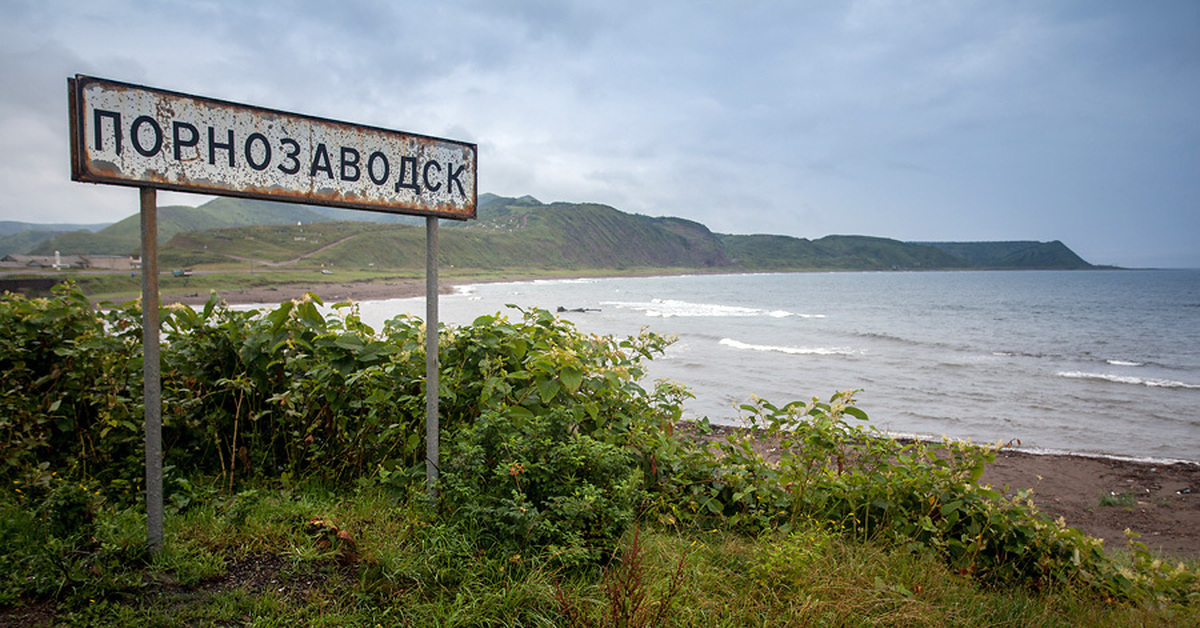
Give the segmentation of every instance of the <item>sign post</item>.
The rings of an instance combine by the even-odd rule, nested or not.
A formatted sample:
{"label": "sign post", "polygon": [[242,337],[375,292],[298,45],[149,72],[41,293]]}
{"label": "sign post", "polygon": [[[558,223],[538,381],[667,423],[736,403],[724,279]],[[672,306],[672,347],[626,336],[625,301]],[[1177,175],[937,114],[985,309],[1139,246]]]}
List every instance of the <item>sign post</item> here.
{"label": "sign post", "polygon": [[142,248],[143,371],[145,454],[145,479],[147,510],[147,537],[150,553],[157,553],[161,548],[164,536],[161,419],[160,331],[157,256],[157,214],[156,189],[149,187],[140,188],[140,205]]}
{"label": "sign post", "polygon": [[430,216],[426,221],[426,452],[427,490],[430,497],[437,499],[437,480],[439,476],[439,368],[438,364],[439,352],[439,295],[437,262],[438,242],[438,223],[436,218]]}
{"label": "sign post", "polygon": [[72,181],[139,187],[142,224],[143,322],[148,544],[153,552],[161,547],[163,537],[162,504],[161,397],[159,345],[156,193],[159,189],[425,216],[427,229],[427,433],[427,480],[430,493],[435,496],[438,471],[438,427],[437,219],[474,220],[477,201],[477,148],[474,144],[325,119],[79,75],[68,79],[68,91]]}

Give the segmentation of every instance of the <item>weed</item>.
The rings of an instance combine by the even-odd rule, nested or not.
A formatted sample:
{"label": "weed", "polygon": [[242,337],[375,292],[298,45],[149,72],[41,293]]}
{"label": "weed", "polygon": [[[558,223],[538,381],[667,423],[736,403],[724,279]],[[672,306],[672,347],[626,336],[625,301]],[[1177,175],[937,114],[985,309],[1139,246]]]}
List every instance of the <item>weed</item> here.
{"label": "weed", "polygon": [[1124,509],[1128,511],[1132,511],[1133,507],[1137,505],[1137,495],[1133,493],[1121,492],[1122,493],[1111,492],[1107,495],[1103,495],[1099,500],[1099,507],[1115,507]]}

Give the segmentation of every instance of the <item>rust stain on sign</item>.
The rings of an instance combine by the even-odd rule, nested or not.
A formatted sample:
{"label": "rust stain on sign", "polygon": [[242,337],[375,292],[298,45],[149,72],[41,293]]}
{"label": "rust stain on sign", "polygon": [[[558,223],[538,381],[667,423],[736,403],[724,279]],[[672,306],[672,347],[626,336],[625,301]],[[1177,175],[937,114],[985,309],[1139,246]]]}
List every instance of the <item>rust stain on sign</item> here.
{"label": "rust stain on sign", "polygon": [[476,145],[468,143],[317,118],[78,75],[69,81],[72,180],[254,198],[466,220],[476,217]]}

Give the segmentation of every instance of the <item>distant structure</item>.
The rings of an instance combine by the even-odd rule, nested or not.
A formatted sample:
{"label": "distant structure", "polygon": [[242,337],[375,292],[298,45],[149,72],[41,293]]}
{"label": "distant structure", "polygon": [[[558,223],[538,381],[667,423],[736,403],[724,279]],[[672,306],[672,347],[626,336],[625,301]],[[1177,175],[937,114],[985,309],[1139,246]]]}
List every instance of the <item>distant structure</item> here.
{"label": "distant structure", "polygon": [[0,258],[0,270],[15,271],[37,271],[71,269],[80,270],[99,270],[130,271],[141,270],[141,256],[89,255],[62,255],[57,250],[53,256],[20,255],[12,254]]}

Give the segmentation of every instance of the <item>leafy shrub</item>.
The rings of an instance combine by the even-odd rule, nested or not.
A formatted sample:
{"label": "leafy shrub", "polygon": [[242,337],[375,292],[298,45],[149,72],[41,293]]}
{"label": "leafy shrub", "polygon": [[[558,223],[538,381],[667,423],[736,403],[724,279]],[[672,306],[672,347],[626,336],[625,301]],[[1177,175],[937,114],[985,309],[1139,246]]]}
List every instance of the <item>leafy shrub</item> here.
{"label": "leafy shrub", "polygon": [[[993,461],[997,450],[959,442],[931,443],[898,441],[863,424],[867,415],[853,405],[853,392],[835,394],[829,401],[793,402],[780,408],[760,399],[745,406],[749,429],[709,443],[707,454],[695,458],[671,488],[683,509],[706,524],[712,518],[756,528],[809,529],[814,521],[858,538],[886,541],[914,552],[938,555],[954,570],[993,584],[1019,584],[1036,588],[1058,585],[1081,585],[1120,599],[1151,599],[1156,602],[1193,602],[1200,598],[1200,580],[1194,570],[1153,560],[1143,546],[1132,545],[1132,564],[1121,566],[1104,553],[1101,542],[1040,513],[1024,491],[1011,498],[977,484],[987,464]],[[777,464],[769,464],[753,445],[762,438],[784,453]]]}
{"label": "leafy shrub", "polygon": [[676,420],[680,413],[678,392],[667,385],[649,393],[637,383],[643,374],[642,360],[662,350],[671,340],[649,333],[620,341],[581,334],[569,323],[537,309],[523,312],[523,321],[513,322],[502,316],[479,317],[472,326],[454,331],[446,344],[448,406],[445,413],[449,437],[443,464],[444,502],[468,525],[508,548],[548,548],[566,562],[594,559],[607,553],[634,519],[636,506],[643,500],[645,485],[642,469],[655,454],[651,436]]}
{"label": "leafy shrub", "polygon": [[[955,570],[992,583],[1020,583],[1033,587],[1081,584],[1116,598],[1195,603],[1200,597],[1200,579],[1193,568],[1159,562],[1133,541],[1128,562],[1119,564],[1103,553],[1098,541],[1040,514],[1024,493],[1010,499],[977,483],[994,450],[955,443],[903,443],[871,430],[850,393],[778,406],[759,400],[745,406],[747,429],[699,446],[673,433],[687,391],[669,382],[643,389],[644,362],[663,350],[672,340],[647,332],[625,339],[586,335],[546,311],[532,309],[513,322],[501,315],[480,317],[470,326],[441,329],[442,513],[470,538],[506,553],[542,552],[567,565],[607,558],[626,529],[640,516],[671,525],[721,526],[749,532],[825,529],[938,557]],[[262,312],[232,310],[213,298],[199,311],[183,306],[163,309],[163,412],[167,491],[175,510],[248,479],[297,477],[340,486],[377,481],[404,484],[421,475],[425,407],[423,324],[407,316],[390,320],[378,334],[361,321],[352,305],[338,304],[326,315],[315,296]],[[0,301],[0,365],[6,376],[0,400],[0,468],[14,484],[0,499],[0,566],[9,574],[0,596],[51,595],[79,588],[87,573],[122,579],[120,566],[145,552],[129,543],[130,518],[110,519],[136,497],[142,476],[140,309],[136,302],[94,311],[78,288],[67,285],[44,300],[7,294]],[[755,440],[767,439],[784,455],[775,463],[763,459]],[[11,579],[16,573],[50,575],[27,583]],[[220,478],[220,490],[198,479],[206,475]]]}
{"label": "leafy shrub", "polygon": [[0,471],[4,477],[21,477],[38,469],[74,469],[81,475],[115,476],[111,471],[139,458],[141,449],[140,410],[135,397],[140,397],[140,364],[133,360],[140,350],[140,324],[130,319],[123,310],[97,314],[77,287],[69,285],[55,286],[53,298],[29,299],[10,293],[0,300],[0,372],[4,373],[3,393],[0,397]]}
{"label": "leafy shrub", "polygon": [[230,310],[213,297],[199,312],[183,307],[172,308],[164,319],[167,348],[163,353],[164,444],[173,464],[183,468],[213,470],[228,478],[282,474],[315,474],[343,482],[373,471],[382,461],[395,466],[414,464],[420,447],[419,407],[423,407],[421,356],[416,354],[420,330],[411,320],[391,320],[380,338],[345,303],[334,306],[343,315],[325,317],[317,307],[322,304],[315,297],[286,303],[268,312]]}
{"label": "leafy shrub", "polygon": [[[447,509],[492,538],[540,547],[581,548],[584,556],[597,556],[593,543],[612,544],[632,520],[645,492],[644,472],[656,474],[655,449],[680,413],[681,389],[667,384],[648,393],[641,385],[643,362],[671,342],[650,332],[622,340],[585,335],[544,310],[530,310],[517,323],[497,314],[442,333],[441,408]],[[414,476],[404,470],[422,467],[424,424],[424,328],[419,320],[401,316],[389,321],[378,335],[361,321],[352,305],[337,304],[333,315],[323,314],[315,297],[289,302],[267,312],[232,310],[214,297],[199,311],[182,305],[163,309],[162,370],[164,455],[171,506],[183,510],[198,493],[187,476],[198,473],[218,474],[230,491],[241,478],[313,475],[339,484],[375,474],[393,481]],[[14,373],[3,424],[4,462],[10,470],[58,472],[82,479],[99,478],[131,499],[142,475],[139,351],[140,310],[135,302],[96,312],[76,287],[66,287],[49,300],[7,296],[2,314],[10,320],[0,356]]]}

